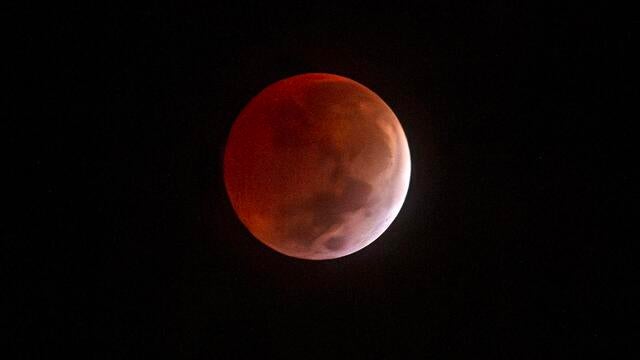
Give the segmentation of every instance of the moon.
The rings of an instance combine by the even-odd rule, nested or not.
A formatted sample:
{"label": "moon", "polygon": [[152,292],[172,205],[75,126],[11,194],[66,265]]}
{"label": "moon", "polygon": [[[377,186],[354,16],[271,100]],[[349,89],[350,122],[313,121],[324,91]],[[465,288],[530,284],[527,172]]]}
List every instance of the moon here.
{"label": "moon", "polygon": [[388,228],[401,209],[408,190],[411,168],[408,143],[400,122],[388,105],[372,91],[355,81],[338,75],[319,73],[308,73],[287,78],[269,85],[249,102],[233,123],[224,152],[224,182],[231,203],[240,220],[255,237],[273,250],[292,257],[314,260],[334,259],[357,252],[373,242]]}

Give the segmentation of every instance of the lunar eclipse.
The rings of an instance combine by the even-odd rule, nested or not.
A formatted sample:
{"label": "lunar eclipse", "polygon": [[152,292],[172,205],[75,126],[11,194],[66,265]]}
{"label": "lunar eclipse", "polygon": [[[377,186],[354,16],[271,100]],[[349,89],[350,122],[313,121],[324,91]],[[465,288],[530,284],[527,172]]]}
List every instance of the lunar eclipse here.
{"label": "lunar eclipse", "polygon": [[390,225],[399,212],[408,190],[411,169],[409,147],[400,122],[388,105],[371,90],[351,79],[331,74],[311,73],[286,78],[268,86],[250,101],[235,120],[228,138],[224,155],[224,180],[230,201],[240,220],[253,235],[267,246],[283,254],[297,258],[318,260],[338,258],[358,251],[375,241]]}

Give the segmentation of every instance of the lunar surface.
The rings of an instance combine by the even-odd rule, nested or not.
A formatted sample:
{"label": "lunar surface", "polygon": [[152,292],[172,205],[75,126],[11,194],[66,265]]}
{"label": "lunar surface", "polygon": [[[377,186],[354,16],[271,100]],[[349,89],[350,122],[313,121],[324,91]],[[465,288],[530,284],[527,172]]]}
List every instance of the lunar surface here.
{"label": "lunar surface", "polygon": [[410,154],[405,134],[396,116],[380,97],[364,86],[350,79],[336,75],[315,73],[299,75],[279,81],[267,87],[249,102],[234,122],[226,146],[224,158],[224,180],[231,203],[240,220],[255,237],[274,250],[292,257],[317,260],[338,258],[358,251],[373,242],[388,228],[399,212],[407,193],[410,175]]}

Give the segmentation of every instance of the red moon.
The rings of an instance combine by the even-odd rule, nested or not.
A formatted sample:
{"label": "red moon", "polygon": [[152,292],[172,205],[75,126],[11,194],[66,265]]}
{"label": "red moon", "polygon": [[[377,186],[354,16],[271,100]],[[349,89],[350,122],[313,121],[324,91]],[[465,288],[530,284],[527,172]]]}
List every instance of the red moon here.
{"label": "red moon", "polygon": [[358,251],[376,240],[390,225],[400,211],[408,190],[411,168],[409,150],[405,134],[397,117],[382,99],[366,87],[350,79],[332,74],[311,73],[290,77],[272,84],[263,90],[248,103],[234,122],[226,145],[224,157],[224,180],[231,203],[240,220],[254,236],[267,246],[283,254],[297,258],[318,260],[338,258]]}

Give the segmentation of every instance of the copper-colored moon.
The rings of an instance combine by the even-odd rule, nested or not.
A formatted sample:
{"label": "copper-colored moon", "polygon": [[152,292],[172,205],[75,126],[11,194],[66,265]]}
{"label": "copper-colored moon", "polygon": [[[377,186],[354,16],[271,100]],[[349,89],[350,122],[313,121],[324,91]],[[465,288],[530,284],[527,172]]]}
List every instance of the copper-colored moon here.
{"label": "copper-colored moon", "polygon": [[407,193],[410,176],[410,154],[405,134],[397,117],[382,99],[366,87],[350,79],[332,74],[311,73],[290,77],[268,86],[249,102],[234,122],[226,146],[224,157],[224,180],[231,203],[240,220],[255,237],[274,250],[289,256],[306,259],[333,259],[356,252],[373,242],[388,228],[399,212]]}

